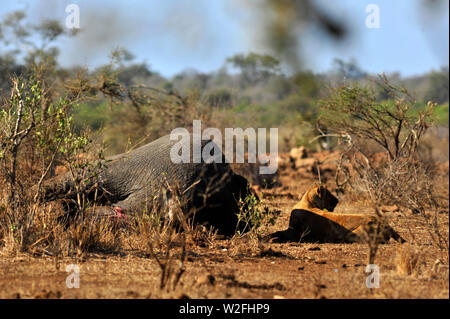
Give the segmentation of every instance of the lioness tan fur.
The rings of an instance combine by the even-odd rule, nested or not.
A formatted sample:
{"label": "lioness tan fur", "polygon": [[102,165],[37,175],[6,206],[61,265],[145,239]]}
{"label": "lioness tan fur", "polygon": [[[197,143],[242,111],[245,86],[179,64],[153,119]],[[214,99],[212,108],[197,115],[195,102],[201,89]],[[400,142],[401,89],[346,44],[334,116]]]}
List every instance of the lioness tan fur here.
{"label": "lioness tan fur", "polygon": [[[333,211],[338,203],[338,199],[327,189],[323,186],[315,185],[303,195],[300,201],[292,208],[289,229],[285,231],[275,233],[270,237],[276,237],[283,241],[286,240],[298,240],[304,238],[314,241],[331,242],[355,242],[365,239],[373,238],[381,242],[386,242],[391,238],[403,242],[404,240],[388,225],[375,215],[335,213]],[[375,233],[376,237],[372,237]]]}

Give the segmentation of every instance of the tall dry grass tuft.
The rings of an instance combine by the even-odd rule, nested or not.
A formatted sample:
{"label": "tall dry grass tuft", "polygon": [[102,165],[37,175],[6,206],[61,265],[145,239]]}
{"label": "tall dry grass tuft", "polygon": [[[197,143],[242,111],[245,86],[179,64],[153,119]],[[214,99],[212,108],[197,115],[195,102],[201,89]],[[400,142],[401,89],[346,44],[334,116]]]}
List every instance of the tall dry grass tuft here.
{"label": "tall dry grass tuft", "polygon": [[[130,228],[130,232],[133,237],[130,244],[133,249],[137,249],[154,260],[158,266],[160,271],[160,283],[159,288],[168,292],[172,291],[176,289],[185,271],[185,262],[187,255],[187,250],[188,244],[187,237],[189,233],[188,223],[186,218],[182,212],[180,206],[175,206],[181,201],[176,199],[169,206],[167,201],[163,206],[157,204],[154,198],[151,207],[151,211],[138,214],[135,219]],[[184,226],[184,232],[179,231],[179,225]],[[178,222],[171,219],[172,215]]]}
{"label": "tall dry grass tuft", "polygon": [[397,249],[396,253],[395,262],[397,273],[401,275],[413,275],[415,276],[420,275],[421,270],[421,266],[422,266],[424,262],[422,253],[420,247],[414,245],[406,244],[408,245],[403,245]]}

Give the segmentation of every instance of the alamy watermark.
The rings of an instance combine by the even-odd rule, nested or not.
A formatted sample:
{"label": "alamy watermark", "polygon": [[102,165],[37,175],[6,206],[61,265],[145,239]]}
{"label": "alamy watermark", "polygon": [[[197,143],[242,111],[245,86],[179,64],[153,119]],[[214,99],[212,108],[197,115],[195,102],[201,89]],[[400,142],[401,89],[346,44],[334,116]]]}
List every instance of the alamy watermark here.
{"label": "alamy watermark", "polygon": [[66,268],[66,272],[70,274],[66,277],[66,287],[70,289],[75,288],[80,288],[80,269],[78,265],[74,264],[68,264]]}
{"label": "alamy watermark", "polygon": [[[241,128],[225,128],[224,155],[222,152],[223,139],[221,131],[216,128],[207,128],[202,131],[200,120],[193,120],[193,133],[191,135],[186,128],[177,128],[171,131],[170,138],[173,141],[179,141],[171,148],[170,157],[173,163],[187,163],[191,162],[196,163],[206,162],[223,163],[221,162],[231,163],[234,159],[236,163],[244,163],[245,157],[244,149],[246,139],[248,148],[248,163],[260,163],[259,174],[272,174],[276,172],[278,168],[278,128],[270,128],[269,133],[269,152],[266,150],[267,132],[266,128],[258,128],[256,132],[254,128],[248,128],[244,130]],[[207,144],[202,147],[202,140],[206,141],[211,140]],[[234,138],[236,141],[236,154],[234,154]],[[191,154],[191,144],[193,149]],[[191,136],[193,140],[190,142]],[[225,154],[225,159],[222,158]]]}
{"label": "alamy watermark", "polygon": [[365,24],[367,28],[372,29],[379,29],[380,27],[380,9],[378,5],[376,4],[368,4],[366,7],[366,13],[369,13],[367,17],[366,16]]}
{"label": "alamy watermark", "polygon": [[65,11],[68,15],[67,15],[65,20],[65,24],[68,29],[79,29],[80,27],[80,9],[78,5],[76,4],[70,4],[66,6]]}
{"label": "alamy watermark", "polygon": [[366,281],[366,287],[369,288],[379,288],[380,286],[380,271],[379,267],[375,264],[368,264],[366,267],[365,272],[367,273],[371,273],[367,276]]}

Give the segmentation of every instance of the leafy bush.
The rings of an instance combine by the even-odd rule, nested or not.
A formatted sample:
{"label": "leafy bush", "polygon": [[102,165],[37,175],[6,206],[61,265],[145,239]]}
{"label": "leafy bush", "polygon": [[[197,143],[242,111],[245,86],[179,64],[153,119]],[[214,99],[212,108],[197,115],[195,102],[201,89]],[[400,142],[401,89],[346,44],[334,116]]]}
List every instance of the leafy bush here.
{"label": "leafy bush", "polygon": [[385,77],[381,77],[376,84],[388,91],[391,97],[389,101],[378,101],[373,89],[355,86],[351,87],[343,85],[333,89],[329,98],[319,103],[321,111],[319,119],[323,126],[337,136],[348,139],[357,137],[370,140],[379,145],[387,154],[390,160],[395,160],[403,157],[410,159],[414,156],[420,139],[431,124],[433,112],[436,105],[431,102],[427,103],[427,108],[419,112],[414,116],[410,110],[417,109],[416,101],[405,89],[392,86]]}
{"label": "leafy bush", "polygon": [[272,225],[274,225],[277,217],[278,217],[277,211],[270,211],[268,207],[263,207],[263,201],[253,194],[249,194],[244,198],[239,198],[238,203],[240,210],[238,214],[238,218],[241,223],[244,223],[245,227],[242,232],[238,231],[238,235],[246,231],[254,232],[258,232],[258,229],[265,223]]}
{"label": "leafy bush", "polygon": [[68,168],[74,181],[77,192],[77,208],[83,211],[87,208],[87,204],[83,185],[91,174],[95,174],[95,166],[80,158],[80,155],[86,152],[91,140],[88,133],[84,132],[76,134],[73,128],[73,122],[70,111],[74,104],[78,102],[79,96],[68,94],[58,99],[52,99],[50,90],[44,90],[42,83],[46,80],[42,76],[43,72],[36,71],[28,78],[12,78],[11,98],[3,101],[0,110],[0,177],[4,186],[1,196],[2,205],[0,238],[4,240],[9,236],[18,246],[19,250],[25,250],[39,239],[35,236],[41,232],[36,229],[34,224],[43,193],[43,183],[50,176],[57,162],[65,164]]}

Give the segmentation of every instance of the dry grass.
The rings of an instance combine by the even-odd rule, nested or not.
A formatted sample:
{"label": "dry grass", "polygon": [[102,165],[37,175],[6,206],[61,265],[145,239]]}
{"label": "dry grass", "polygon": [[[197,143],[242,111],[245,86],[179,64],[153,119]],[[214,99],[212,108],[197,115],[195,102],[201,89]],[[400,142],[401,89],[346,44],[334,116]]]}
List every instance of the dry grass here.
{"label": "dry grass", "polygon": [[399,248],[396,253],[396,259],[395,261],[397,269],[397,273],[401,275],[411,275],[416,276],[420,274],[421,268],[423,265],[422,255],[420,247],[415,247],[411,245],[407,244]]}

